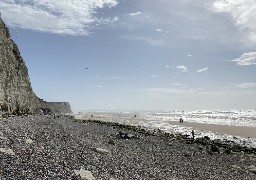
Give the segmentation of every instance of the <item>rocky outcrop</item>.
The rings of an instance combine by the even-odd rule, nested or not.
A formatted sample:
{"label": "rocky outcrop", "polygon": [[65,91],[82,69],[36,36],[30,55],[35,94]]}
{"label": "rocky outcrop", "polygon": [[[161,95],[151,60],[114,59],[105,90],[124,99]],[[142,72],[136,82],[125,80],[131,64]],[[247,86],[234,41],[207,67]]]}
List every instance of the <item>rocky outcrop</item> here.
{"label": "rocky outcrop", "polygon": [[55,114],[66,113],[71,113],[71,107],[69,103],[67,102],[48,102],[41,100],[41,108],[46,108],[50,109],[51,112]]}
{"label": "rocky outcrop", "polygon": [[29,77],[27,68],[20,54],[18,47],[15,43],[10,37],[9,31],[4,22],[0,18],[0,117],[5,116],[9,114],[30,114],[39,112],[39,108],[51,108],[52,112],[61,113],[71,113],[71,108],[68,102],[55,102],[49,103],[44,101],[36,96],[32,89]]}

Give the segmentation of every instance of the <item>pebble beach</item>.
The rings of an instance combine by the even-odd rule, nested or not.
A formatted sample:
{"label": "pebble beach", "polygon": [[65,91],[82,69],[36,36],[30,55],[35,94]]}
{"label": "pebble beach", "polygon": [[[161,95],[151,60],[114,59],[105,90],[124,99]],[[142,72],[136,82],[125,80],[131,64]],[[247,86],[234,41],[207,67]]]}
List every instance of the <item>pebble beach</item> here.
{"label": "pebble beach", "polygon": [[183,139],[173,136],[167,138],[156,134],[142,133],[113,124],[102,124],[96,121],[76,120],[68,116],[60,116],[60,117],[37,115],[39,116],[15,117],[0,120],[0,180],[15,179],[64,179],[111,180],[136,179],[140,180],[159,179],[163,180],[184,179],[256,179],[256,153],[236,152],[226,153],[222,151],[216,151],[190,141],[189,143]]}

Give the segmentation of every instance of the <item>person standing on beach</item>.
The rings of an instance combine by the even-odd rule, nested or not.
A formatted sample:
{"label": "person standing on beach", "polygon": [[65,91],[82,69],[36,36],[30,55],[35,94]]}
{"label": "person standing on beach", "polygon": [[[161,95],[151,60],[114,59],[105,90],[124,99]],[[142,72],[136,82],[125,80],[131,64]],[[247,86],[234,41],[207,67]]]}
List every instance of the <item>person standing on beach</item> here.
{"label": "person standing on beach", "polygon": [[193,129],[192,132],[191,131],[193,141],[194,141],[195,135],[195,133]]}
{"label": "person standing on beach", "polygon": [[181,118],[179,119],[180,123],[183,123],[183,119]]}

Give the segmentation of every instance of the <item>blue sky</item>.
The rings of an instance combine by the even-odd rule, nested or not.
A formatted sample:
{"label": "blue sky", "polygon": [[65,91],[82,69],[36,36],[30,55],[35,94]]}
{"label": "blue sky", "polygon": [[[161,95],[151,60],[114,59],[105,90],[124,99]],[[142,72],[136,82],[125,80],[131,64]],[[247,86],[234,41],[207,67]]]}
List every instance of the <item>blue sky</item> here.
{"label": "blue sky", "polygon": [[37,95],[47,101],[70,101],[73,110],[88,110],[92,109],[117,110],[175,110],[198,109],[256,109],[256,0],[215,0],[209,1],[193,0],[184,0],[180,1],[172,0],[64,0],[1,0],[0,5],[1,16],[9,28],[13,39],[18,45],[28,69],[33,89]]}

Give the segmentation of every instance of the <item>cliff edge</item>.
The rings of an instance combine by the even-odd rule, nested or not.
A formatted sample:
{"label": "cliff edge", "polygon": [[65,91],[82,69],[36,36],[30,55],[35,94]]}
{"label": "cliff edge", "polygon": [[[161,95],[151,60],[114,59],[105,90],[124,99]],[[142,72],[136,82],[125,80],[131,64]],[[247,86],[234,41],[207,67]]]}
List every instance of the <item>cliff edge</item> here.
{"label": "cliff edge", "polygon": [[8,29],[0,17],[0,117],[12,114],[14,115],[25,114],[31,114],[38,113],[40,109],[48,108],[54,113],[71,113],[71,108],[69,102],[48,102],[44,101],[36,96],[32,89],[29,77],[27,68],[24,61],[20,54],[18,47],[15,43],[10,37],[10,34]]}

